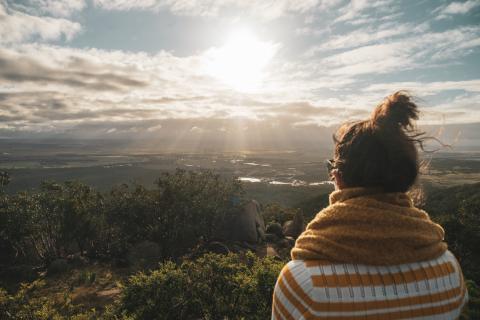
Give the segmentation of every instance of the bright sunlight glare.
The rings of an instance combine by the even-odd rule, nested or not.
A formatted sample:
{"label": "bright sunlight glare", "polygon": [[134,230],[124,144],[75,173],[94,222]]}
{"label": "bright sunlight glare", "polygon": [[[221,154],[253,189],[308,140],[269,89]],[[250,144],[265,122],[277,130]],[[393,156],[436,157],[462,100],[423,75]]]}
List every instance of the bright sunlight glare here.
{"label": "bright sunlight glare", "polygon": [[224,46],[217,48],[211,49],[207,54],[206,70],[208,74],[214,77],[238,91],[254,91],[258,90],[264,78],[264,70],[267,65],[275,54],[277,46],[271,43],[258,40],[248,29],[241,29],[231,34]]}

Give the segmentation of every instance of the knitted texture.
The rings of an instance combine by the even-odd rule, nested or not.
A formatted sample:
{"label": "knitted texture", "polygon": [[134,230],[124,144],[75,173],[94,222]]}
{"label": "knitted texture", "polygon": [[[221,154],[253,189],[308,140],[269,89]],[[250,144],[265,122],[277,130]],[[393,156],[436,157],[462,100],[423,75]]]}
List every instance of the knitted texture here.
{"label": "knitted texture", "polygon": [[353,263],[371,265],[394,265],[434,259],[442,255],[447,249],[447,244],[443,242],[444,234],[442,227],[431,220],[426,212],[415,207],[407,194],[403,193],[383,193],[376,189],[356,188],[349,188],[333,192],[330,196],[330,205],[317,214],[297,240],[291,254],[293,260],[321,260],[333,263]]}
{"label": "knitted texture", "polygon": [[362,320],[377,319],[416,319],[421,320],[457,319],[468,299],[467,293],[460,268],[454,256],[448,250],[442,255],[433,260],[390,266],[372,266],[357,264],[333,264],[312,260],[292,260],[282,270],[276,284],[273,297],[272,320],[313,319]]}

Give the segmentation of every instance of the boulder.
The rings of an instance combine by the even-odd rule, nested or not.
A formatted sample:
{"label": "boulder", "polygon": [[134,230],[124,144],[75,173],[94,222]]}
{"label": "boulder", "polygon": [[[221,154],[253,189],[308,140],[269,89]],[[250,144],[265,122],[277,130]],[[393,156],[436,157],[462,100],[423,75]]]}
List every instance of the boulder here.
{"label": "boulder", "polygon": [[280,259],[280,256],[277,251],[273,246],[267,246],[266,251],[266,256],[269,256],[274,257],[278,259]]}
{"label": "boulder", "polygon": [[224,244],[220,242],[216,241],[211,241],[213,242],[209,242],[204,248],[209,252],[211,252],[219,254],[228,254],[230,251],[228,247]]}
{"label": "boulder", "polygon": [[288,237],[285,237],[286,242],[287,240],[288,246],[293,247],[295,244],[295,239],[292,237],[286,236]]}
{"label": "boulder", "polygon": [[273,243],[279,241],[280,239],[276,234],[270,233],[266,233],[265,237],[265,241],[271,243]]}
{"label": "boulder", "polygon": [[232,240],[237,241],[243,242],[256,243],[260,241],[265,239],[265,224],[262,216],[260,212],[260,207],[257,201],[251,200],[245,204],[244,208],[236,215],[232,221],[232,225],[230,229],[232,233]]}
{"label": "boulder", "polygon": [[286,237],[287,236],[291,237],[295,239],[302,233],[305,227],[304,222],[303,214],[299,211],[294,215],[293,220],[286,221],[283,226],[283,233]]}
{"label": "boulder", "polygon": [[282,248],[292,248],[295,244],[295,239],[294,239],[291,237],[286,237],[282,239],[280,239],[277,243],[277,245]]}
{"label": "boulder", "polygon": [[280,223],[274,222],[267,226],[266,231],[268,233],[276,235],[279,238],[283,238],[283,229]]}

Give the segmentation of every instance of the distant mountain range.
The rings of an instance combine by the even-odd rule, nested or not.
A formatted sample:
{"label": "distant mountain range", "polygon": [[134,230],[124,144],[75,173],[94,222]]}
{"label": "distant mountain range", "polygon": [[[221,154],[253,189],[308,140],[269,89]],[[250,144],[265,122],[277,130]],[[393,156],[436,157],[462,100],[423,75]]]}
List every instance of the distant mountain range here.
{"label": "distant mountain range", "polygon": [[[177,126],[163,127],[155,132],[142,131],[134,132],[123,132],[119,130],[116,135],[109,135],[102,132],[93,130],[87,133],[69,132],[53,134],[41,133],[36,134],[28,133],[16,134],[5,132],[0,136],[0,153],[15,150],[24,154],[32,153],[59,152],[101,153],[116,152],[126,153],[131,152],[194,152],[198,153],[211,152],[266,151],[297,151],[330,152],[333,146],[332,137],[338,126],[326,126],[306,125],[294,127],[277,125],[263,126],[253,123],[243,126],[239,125],[234,127],[197,127],[187,122]],[[423,126],[419,129],[424,131],[430,136],[437,138],[444,143],[452,146],[452,151],[480,151],[480,123],[456,124]],[[432,140],[427,147],[435,149],[441,146]],[[447,152],[451,149],[441,149]]]}

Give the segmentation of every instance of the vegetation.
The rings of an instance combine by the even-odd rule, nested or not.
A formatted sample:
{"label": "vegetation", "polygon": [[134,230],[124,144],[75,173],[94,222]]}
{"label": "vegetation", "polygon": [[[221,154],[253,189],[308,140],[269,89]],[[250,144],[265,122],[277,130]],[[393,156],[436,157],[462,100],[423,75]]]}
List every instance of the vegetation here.
{"label": "vegetation", "polygon": [[224,255],[218,254],[206,254],[194,261],[185,261],[179,265],[169,261],[161,264],[159,268],[147,274],[139,273],[129,278],[123,291],[118,309],[119,314],[137,319],[250,319],[266,319],[270,317],[273,291],[273,286],[284,263],[268,257],[261,259],[250,251],[244,256],[233,254]]}
{"label": "vegetation", "polygon": [[425,210],[431,215],[432,219],[438,222],[444,227],[446,236],[446,241],[449,245],[449,249],[453,252],[458,259],[462,267],[465,277],[473,280],[477,283],[480,283],[480,250],[480,213],[480,183],[476,183],[468,186],[461,186],[443,189],[433,189],[427,191],[427,200],[425,206]]}
{"label": "vegetation", "polygon": [[[218,319],[267,319],[270,315],[272,292],[278,274],[284,262],[267,257],[261,258],[252,253],[190,255],[199,245],[222,236],[222,224],[241,208],[244,196],[242,186],[236,179],[224,179],[209,171],[179,171],[162,174],[152,190],[139,185],[120,185],[107,192],[100,192],[90,186],[77,182],[44,182],[38,190],[13,194],[2,192],[11,179],[7,173],[0,173],[0,313],[5,319],[169,319],[173,318]],[[470,301],[462,319],[474,319],[480,316],[479,264],[480,253],[477,249],[480,245],[480,183],[445,189],[428,189],[424,207],[434,219],[443,225],[450,248],[460,260],[468,285]],[[302,210],[307,222],[328,202],[328,195],[323,194],[300,202],[293,209],[270,203],[264,206],[263,213],[267,224],[275,222],[282,224],[297,212]],[[132,251],[139,251],[139,244],[145,244],[153,254],[153,263],[139,271],[129,260]]]}
{"label": "vegetation", "polygon": [[3,261],[19,261],[40,262],[47,266],[53,261],[78,252],[91,258],[115,258],[124,257],[132,246],[143,240],[149,240],[158,244],[160,251],[159,258],[163,259],[181,256],[196,245],[201,237],[207,241],[213,238],[219,231],[222,222],[238,209],[242,201],[233,201],[242,197],[241,185],[236,179],[224,180],[209,171],[199,172],[178,170],[174,173],[165,173],[157,180],[156,188],[149,190],[139,185],[130,186],[124,185],[112,189],[110,193],[102,194],[90,187],[78,182],[67,182],[63,184],[44,182],[39,191],[9,195],[2,193],[0,199],[0,248],[2,248]]}

